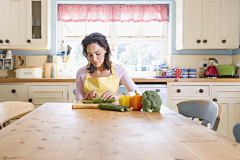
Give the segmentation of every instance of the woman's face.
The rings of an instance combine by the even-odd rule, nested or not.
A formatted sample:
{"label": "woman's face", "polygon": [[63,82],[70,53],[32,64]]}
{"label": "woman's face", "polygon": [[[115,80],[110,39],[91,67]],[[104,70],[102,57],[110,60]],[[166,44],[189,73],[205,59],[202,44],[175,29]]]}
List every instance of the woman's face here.
{"label": "woman's face", "polygon": [[88,45],[86,50],[87,50],[88,57],[90,61],[94,66],[96,68],[100,67],[103,64],[106,51],[106,49],[105,49],[96,43],[93,43]]}

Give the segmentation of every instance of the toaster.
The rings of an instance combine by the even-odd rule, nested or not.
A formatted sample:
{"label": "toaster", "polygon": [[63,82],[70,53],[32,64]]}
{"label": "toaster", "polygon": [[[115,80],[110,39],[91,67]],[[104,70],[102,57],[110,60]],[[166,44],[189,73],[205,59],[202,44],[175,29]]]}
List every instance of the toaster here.
{"label": "toaster", "polygon": [[218,65],[217,67],[219,71],[219,78],[235,78],[238,76],[236,75],[235,74],[235,67],[232,65]]}

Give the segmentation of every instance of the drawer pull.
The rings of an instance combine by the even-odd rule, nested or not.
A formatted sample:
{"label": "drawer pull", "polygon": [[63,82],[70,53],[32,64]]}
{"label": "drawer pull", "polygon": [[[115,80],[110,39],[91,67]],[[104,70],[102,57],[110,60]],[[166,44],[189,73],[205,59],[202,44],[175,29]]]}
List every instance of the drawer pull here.
{"label": "drawer pull", "polygon": [[197,40],[197,43],[201,43],[201,40]]}
{"label": "drawer pull", "polygon": [[3,43],[3,40],[0,40],[0,43]]}
{"label": "drawer pull", "polygon": [[181,91],[181,89],[177,89],[177,92],[180,93]]}
{"label": "drawer pull", "polygon": [[160,92],[160,89],[156,89],[156,92]]}
{"label": "drawer pull", "polygon": [[7,43],[11,42],[7,39],[7,40],[4,41]]}
{"label": "drawer pull", "polygon": [[217,102],[217,98],[212,98],[214,99],[212,100]]}
{"label": "drawer pull", "polygon": [[205,91],[203,89],[199,89],[199,92],[202,93]]}
{"label": "drawer pull", "polygon": [[207,43],[207,42],[206,38],[204,41],[203,39],[203,43]]}
{"label": "drawer pull", "polygon": [[14,89],[12,89],[12,93],[16,93],[16,90]]}
{"label": "drawer pull", "polygon": [[31,97],[28,101],[31,102],[33,101]]}

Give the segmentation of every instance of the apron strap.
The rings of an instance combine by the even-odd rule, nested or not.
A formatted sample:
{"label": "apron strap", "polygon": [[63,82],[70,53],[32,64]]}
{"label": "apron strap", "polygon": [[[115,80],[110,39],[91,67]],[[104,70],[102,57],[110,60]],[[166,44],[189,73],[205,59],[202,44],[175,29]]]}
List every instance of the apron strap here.
{"label": "apron strap", "polygon": [[114,67],[112,62],[111,64],[111,71],[113,76],[115,73]]}

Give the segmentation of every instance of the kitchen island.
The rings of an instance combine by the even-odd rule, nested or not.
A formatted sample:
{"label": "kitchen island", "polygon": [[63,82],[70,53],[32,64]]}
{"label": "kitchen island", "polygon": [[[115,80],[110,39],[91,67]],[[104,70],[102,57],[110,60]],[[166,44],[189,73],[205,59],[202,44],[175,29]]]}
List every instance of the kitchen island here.
{"label": "kitchen island", "polygon": [[46,160],[51,159],[95,159],[112,159],[152,159],[223,159],[240,159],[240,144],[221,135],[216,132],[193,121],[162,105],[161,113],[150,113],[138,111],[120,112],[95,109],[72,109],[71,103],[46,103],[8,126],[0,131],[0,159],[42,159]]}

